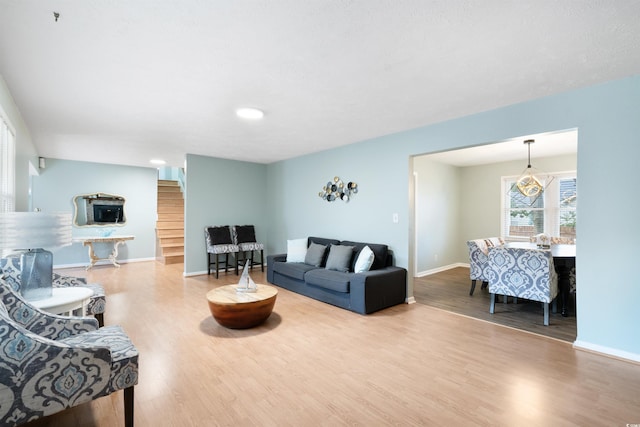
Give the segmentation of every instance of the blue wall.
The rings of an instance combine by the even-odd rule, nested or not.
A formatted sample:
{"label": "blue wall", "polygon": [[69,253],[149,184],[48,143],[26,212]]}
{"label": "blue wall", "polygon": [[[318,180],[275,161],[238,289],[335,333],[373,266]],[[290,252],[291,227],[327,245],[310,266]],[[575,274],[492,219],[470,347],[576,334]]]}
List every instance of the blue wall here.
{"label": "blue wall", "polygon": [[[413,236],[410,209],[413,203],[411,196],[411,156],[501,141],[525,135],[575,128],[579,133],[578,171],[580,186],[577,259],[578,301],[578,346],[640,361],[640,332],[637,327],[637,309],[640,303],[640,287],[634,285],[637,238],[640,234],[640,223],[630,219],[619,228],[621,214],[633,215],[640,207],[640,201],[628,184],[640,153],[638,137],[640,133],[640,75],[629,78],[353,144],[340,148],[266,165],[188,155],[185,230],[185,273],[201,272],[207,269],[203,231],[206,225],[249,223],[256,224],[259,240],[267,242],[268,253],[285,252],[287,239],[313,235],[390,244],[396,255],[396,264],[408,267]],[[68,169],[60,167],[50,160],[44,173],[34,179],[34,207],[44,207],[40,197],[57,195],[62,202],[47,202],[47,210],[66,210],[75,194],[100,191],[119,194],[146,206],[131,207],[130,219],[139,210],[145,225],[135,225],[136,240],[129,246],[129,258],[153,257],[152,243],[155,220],[155,173],[153,169],[154,190],[146,196],[130,195],[130,187],[148,187],[138,182],[133,168],[122,169],[124,179],[116,185],[111,179],[116,170],[109,166],[102,172],[98,165]],[[340,201],[328,203],[317,197],[322,185],[336,175],[359,184],[360,191],[347,205]],[[77,260],[81,251],[65,254],[65,260]],[[101,182],[89,182],[92,172]],[[392,222],[393,212],[399,215],[399,223]],[[152,211],[154,218],[143,216]]]}
{"label": "blue wall", "polygon": [[[109,227],[114,234],[127,235],[134,235],[135,239],[127,242],[119,247],[119,260],[155,259],[155,225],[157,217],[157,169],[52,159],[47,159],[46,168],[40,171],[40,176],[33,176],[32,189],[32,206],[47,212],[74,212],[73,198],[77,195],[96,193],[107,193],[122,196],[126,199],[125,211],[127,221],[125,226]],[[89,260],[87,249],[80,242],[60,249],[54,253],[54,262],[56,266],[79,265],[87,265]],[[73,237],[92,236],[100,235],[106,228],[102,227],[79,227],[73,226]],[[96,246],[100,256],[104,256],[110,252],[111,245],[104,244]]]}
{"label": "blue wall", "polygon": [[266,165],[261,164],[220,159],[188,154],[186,158],[185,231],[185,259],[184,270],[186,275],[201,274],[207,270],[207,259],[204,232],[205,227],[217,225],[254,225],[256,229],[256,237],[259,242],[265,242],[268,220],[266,213],[267,198],[277,191],[271,191],[266,185]]}
{"label": "blue wall", "polygon": [[[285,251],[287,239],[313,234],[330,237],[388,243],[395,252],[398,265],[408,266],[411,228],[409,222],[410,156],[501,141],[524,135],[577,128],[579,137],[578,172],[580,182],[579,217],[577,226],[580,231],[577,253],[578,307],[578,336],[577,345],[634,359],[640,360],[640,332],[637,326],[637,310],[640,303],[640,287],[634,285],[636,278],[637,239],[640,234],[640,222],[626,221],[623,229],[618,228],[620,213],[632,215],[640,209],[640,200],[635,196],[634,187],[626,186],[640,154],[640,75],[628,78],[437,124],[269,165],[267,187],[269,191],[269,251],[274,252]],[[322,202],[316,195],[324,181],[335,175],[360,183],[360,193],[348,204]],[[399,225],[391,222],[392,212],[400,213]]]}

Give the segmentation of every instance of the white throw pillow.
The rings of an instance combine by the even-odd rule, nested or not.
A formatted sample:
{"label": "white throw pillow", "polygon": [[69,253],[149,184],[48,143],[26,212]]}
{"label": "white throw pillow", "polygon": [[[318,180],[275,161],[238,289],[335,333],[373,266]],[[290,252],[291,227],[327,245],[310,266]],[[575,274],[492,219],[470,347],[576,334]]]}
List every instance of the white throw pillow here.
{"label": "white throw pillow", "polygon": [[373,263],[374,259],[374,255],[373,251],[368,247],[370,246],[365,246],[361,251],[356,261],[354,268],[354,273],[359,273],[369,271]]}
{"label": "white throw pillow", "polygon": [[304,263],[307,251],[307,238],[301,239],[287,240],[287,258],[286,262],[300,262]]}

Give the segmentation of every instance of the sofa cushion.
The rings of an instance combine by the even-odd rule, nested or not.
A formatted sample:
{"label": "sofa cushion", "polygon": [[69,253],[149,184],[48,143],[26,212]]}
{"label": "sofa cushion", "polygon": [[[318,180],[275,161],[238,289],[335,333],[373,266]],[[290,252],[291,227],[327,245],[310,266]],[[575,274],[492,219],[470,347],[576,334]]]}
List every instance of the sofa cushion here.
{"label": "sofa cushion", "polygon": [[312,242],[308,248],[306,254],[304,263],[310,265],[317,267],[321,266],[324,260],[325,250],[326,252],[326,246]]}
{"label": "sofa cushion", "polygon": [[287,262],[298,263],[304,263],[307,250],[307,239],[295,239],[287,241]]}
{"label": "sofa cushion", "polygon": [[335,239],[330,239],[318,237],[308,237],[309,245],[312,243],[315,243],[323,245],[327,247],[328,247],[333,244],[336,245],[340,244],[340,241]]}
{"label": "sofa cushion", "polygon": [[325,268],[328,270],[335,270],[339,271],[348,272],[351,264],[354,251],[354,246],[338,245],[331,245]]}
{"label": "sofa cushion", "polygon": [[273,263],[273,271],[285,276],[295,279],[300,280],[304,280],[305,273],[311,270],[318,269],[316,267],[302,263],[278,262]]}
{"label": "sofa cushion", "polygon": [[364,247],[367,246],[373,251],[374,255],[374,261],[370,269],[371,270],[375,270],[384,268],[387,264],[388,246],[383,244],[376,244],[357,242],[346,241],[342,241],[341,244],[346,245],[354,246],[356,252],[353,263],[351,267],[351,271],[354,271],[355,261]]}
{"label": "sofa cushion", "polygon": [[375,254],[373,252],[369,247],[370,246],[365,246],[360,252],[356,259],[354,266],[354,272],[359,273],[369,271],[372,265],[375,258]]}
{"label": "sofa cushion", "polygon": [[304,277],[306,284],[320,287],[334,291],[344,293],[350,292],[350,274],[348,273],[333,270],[319,269],[314,269],[306,273]]}

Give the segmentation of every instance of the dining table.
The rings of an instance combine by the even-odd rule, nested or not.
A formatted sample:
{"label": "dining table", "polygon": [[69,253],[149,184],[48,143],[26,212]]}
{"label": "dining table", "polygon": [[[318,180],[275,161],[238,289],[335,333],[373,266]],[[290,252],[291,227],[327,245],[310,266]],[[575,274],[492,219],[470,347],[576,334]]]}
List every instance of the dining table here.
{"label": "dining table", "polygon": [[509,242],[505,244],[506,247],[527,249],[546,250],[550,250],[554,261],[554,267],[558,276],[558,284],[561,308],[561,314],[564,318],[568,316],[568,305],[570,293],[570,279],[571,269],[575,268],[576,252],[576,245],[568,244],[554,244],[547,248],[539,248],[536,243],[524,242]]}

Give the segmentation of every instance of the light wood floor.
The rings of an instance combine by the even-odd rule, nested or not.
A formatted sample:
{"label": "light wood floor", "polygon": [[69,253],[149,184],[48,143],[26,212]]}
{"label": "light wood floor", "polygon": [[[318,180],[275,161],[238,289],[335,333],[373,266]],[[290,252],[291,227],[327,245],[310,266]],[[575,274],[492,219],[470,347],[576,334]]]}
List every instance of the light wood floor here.
{"label": "light wood floor", "polygon": [[550,312],[550,321],[548,326],[543,325],[543,308],[542,303],[520,299],[517,304],[513,304],[510,298],[508,304],[496,303],[495,314],[489,314],[490,296],[488,289],[480,290],[481,283],[477,282],[473,297],[469,295],[470,285],[469,268],[459,267],[419,278],[414,279],[414,296],[417,303],[428,305],[475,318],[559,339],[573,343],[577,335],[575,309],[573,299],[569,305],[569,317],[561,317],[559,306],[557,313]]}
{"label": "light wood floor", "polygon": [[[102,283],[107,291],[106,324],[121,324],[140,351],[140,376],[135,392],[135,420],[137,426],[423,426],[427,425],[542,426],[618,426],[640,422],[640,365],[573,349],[570,344],[453,314],[424,304],[399,305],[365,317],[280,289],[274,312],[264,325],[250,330],[229,330],[218,325],[209,313],[205,295],[212,288],[237,281],[235,276],[182,278],[182,266],[145,262],[125,264],[120,269],[100,265],[87,273],[80,269],[64,271]],[[123,426],[123,398],[122,391],[30,424],[34,426]],[[256,282],[264,282],[264,275],[254,270],[252,276]]]}

